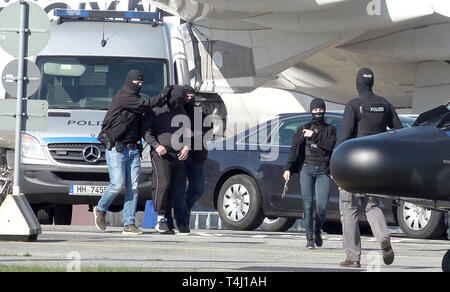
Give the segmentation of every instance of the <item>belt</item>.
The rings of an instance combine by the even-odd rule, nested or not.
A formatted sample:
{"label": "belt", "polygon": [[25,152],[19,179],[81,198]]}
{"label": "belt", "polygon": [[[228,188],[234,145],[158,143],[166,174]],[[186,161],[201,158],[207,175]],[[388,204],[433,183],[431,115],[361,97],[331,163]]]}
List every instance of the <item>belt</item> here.
{"label": "belt", "polygon": [[311,161],[305,161],[304,164],[310,166],[316,166],[316,167],[320,166],[323,162],[319,161],[313,161],[315,162]]}
{"label": "belt", "polygon": [[138,148],[136,143],[129,143],[125,146],[129,149],[137,149]]}

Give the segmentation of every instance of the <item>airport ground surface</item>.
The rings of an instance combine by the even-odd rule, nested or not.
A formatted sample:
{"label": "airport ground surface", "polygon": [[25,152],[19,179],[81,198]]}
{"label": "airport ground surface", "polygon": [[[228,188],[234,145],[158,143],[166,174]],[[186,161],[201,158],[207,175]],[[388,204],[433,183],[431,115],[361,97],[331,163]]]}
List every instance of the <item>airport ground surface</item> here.
{"label": "airport ground surface", "polygon": [[[121,227],[109,227],[104,233],[91,226],[53,226],[43,225],[41,234],[36,242],[1,242],[0,247],[0,267],[39,267],[64,270],[86,270],[111,269],[124,270],[200,272],[210,271],[221,272],[259,272],[346,271],[337,266],[345,257],[342,247],[342,236],[324,234],[324,247],[313,250],[305,249],[305,237],[303,232],[291,232],[275,233],[258,231],[204,230],[194,230],[189,234],[161,235],[152,229],[145,229],[144,235],[135,236],[123,235]],[[394,234],[392,240],[396,258],[392,266],[383,266],[377,242],[371,237],[363,237],[362,271],[440,272],[443,256],[450,247],[450,240],[420,240],[406,238],[400,234]]]}

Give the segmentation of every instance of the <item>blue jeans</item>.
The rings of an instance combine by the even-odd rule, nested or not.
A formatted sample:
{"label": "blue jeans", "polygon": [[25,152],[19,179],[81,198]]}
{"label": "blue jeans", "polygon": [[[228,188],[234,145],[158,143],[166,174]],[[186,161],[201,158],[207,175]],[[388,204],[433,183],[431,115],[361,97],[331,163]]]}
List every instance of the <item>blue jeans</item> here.
{"label": "blue jeans", "polygon": [[[189,226],[190,215],[190,211],[196,202],[203,194],[205,190],[204,161],[196,161],[189,156],[185,163],[184,170],[182,177],[181,182],[178,187],[176,197],[174,204],[174,213],[176,222],[178,226]],[[187,191],[186,189],[186,178],[189,182]]]}
{"label": "blue jeans", "polygon": [[[300,178],[301,194],[303,198],[304,210],[304,221],[306,234],[308,237],[312,237],[314,232],[319,232],[321,229],[326,218],[327,207],[330,194],[330,186],[331,180],[329,176],[321,170],[318,166],[304,165],[300,173]],[[316,217],[315,228],[313,218],[314,214]],[[314,208],[314,200],[315,202],[316,208]],[[315,201],[314,198],[314,193],[315,195]]]}
{"label": "blue jeans", "polygon": [[135,217],[138,200],[138,187],[140,171],[141,170],[139,150],[136,149],[132,150],[125,147],[122,152],[117,152],[115,147],[110,150],[106,150],[106,157],[110,179],[110,184],[106,189],[97,206],[98,210],[103,212],[107,211],[119,193],[124,189],[126,190],[123,212],[124,222],[124,226],[135,223]]}

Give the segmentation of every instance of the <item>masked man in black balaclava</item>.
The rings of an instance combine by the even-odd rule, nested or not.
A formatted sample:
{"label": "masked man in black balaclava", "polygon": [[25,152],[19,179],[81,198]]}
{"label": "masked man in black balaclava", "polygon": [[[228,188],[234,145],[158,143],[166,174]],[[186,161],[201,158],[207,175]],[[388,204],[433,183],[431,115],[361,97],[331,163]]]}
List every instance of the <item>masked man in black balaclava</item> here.
{"label": "masked man in black balaclava", "polygon": [[124,234],[140,234],[143,232],[135,226],[135,216],[138,200],[138,184],[140,172],[140,151],[141,147],[140,124],[143,113],[151,112],[153,107],[163,105],[166,99],[163,94],[147,100],[141,98],[139,95],[144,80],[143,75],[139,70],[130,70],[126,76],[125,84],[119,91],[113,99],[109,107],[103,122],[102,128],[98,138],[106,147],[106,158],[108,166],[110,179],[110,184],[106,189],[98,204],[94,209],[95,224],[99,230],[106,230],[106,225],[105,214],[114,200],[123,189],[126,189],[123,213],[124,217]]}
{"label": "masked man in black balaclava", "polygon": [[173,204],[176,197],[177,188],[181,180],[184,167],[184,161],[188,158],[190,139],[190,123],[188,118],[184,109],[184,105],[186,101],[186,92],[184,88],[178,85],[172,85],[166,90],[168,98],[168,104],[164,106],[155,108],[151,113],[146,115],[142,124],[142,135],[147,143],[152,147],[151,151],[153,172],[152,175],[153,203],[155,211],[158,216],[158,222],[155,229],[162,234],[174,234],[173,226],[170,223]]}
{"label": "masked man in black balaclava", "polygon": [[[338,145],[349,139],[381,133],[386,131],[387,127],[398,129],[403,127],[394,108],[385,98],[375,95],[372,89],[374,85],[374,73],[369,68],[362,68],[357,75],[356,86],[360,97],[351,100],[345,107],[343,122],[338,141]],[[340,208],[343,231],[344,248],[346,251],[346,260],[340,264],[343,267],[360,268],[361,244],[357,208],[359,199],[358,197],[344,190],[340,190]],[[380,243],[385,264],[390,265],[394,260],[394,254],[390,242],[390,235],[385,218],[381,210],[378,206],[380,202],[375,197],[367,196],[361,196],[361,201],[365,210],[367,219],[374,235]]]}
{"label": "masked man in black balaclava", "polygon": [[185,163],[184,169],[181,181],[178,187],[177,195],[174,204],[174,213],[178,231],[181,233],[190,233],[190,213],[192,208],[196,202],[202,195],[205,189],[205,180],[204,165],[208,155],[208,151],[205,146],[210,137],[206,136],[212,128],[203,126],[205,118],[209,115],[206,108],[202,107],[200,103],[195,103],[195,90],[188,85],[183,86],[187,94],[187,101],[184,108],[189,118],[191,125],[191,131],[193,135],[190,142],[191,146],[191,150]]}
{"label": "masked man in black balaclava", "polygon": [[[336,127],[326,123],[324,117],[326,108],[323,100],[319,98],[314,98],[310,105],[312,117],[312,121],[298,129],[294,137],[289,158],[283,176],[286,181],[289,181],[291,174],[300,172],[300,184],[304,207],[304,219],[307,242],[306,248],[312,249],[316,246],[321,247],[323,243],[321,235],[321,229],[325,220],[330,191],[330,160],[336,141]],[[280,128],[279,136],[284,129]]]}

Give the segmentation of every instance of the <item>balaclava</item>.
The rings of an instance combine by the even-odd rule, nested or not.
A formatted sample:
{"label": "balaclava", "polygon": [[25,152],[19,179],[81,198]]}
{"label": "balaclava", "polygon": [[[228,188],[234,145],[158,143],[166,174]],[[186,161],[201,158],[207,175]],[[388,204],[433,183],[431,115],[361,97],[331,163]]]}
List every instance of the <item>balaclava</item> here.
{"label": "balaclava", "polygon": [[177,85],[173,85],[173,87],[171,91],[170,90],[170,95],[168,103],[169,108],[172,110],[176,108],[180,108],[183,107],[186,102],[186,93],[185,89],[181,86]]}
{"label": "balaclava", "polygon": [[367,68],[363,68],[358,72],[356,82],[357,89],[360,96],[365,93],[368,92],[372,92],[372,89],[374,85],[374,75],[373,71]]}
{"label": "balaclava", "polygon": [[[189,85],[183,85],[184,90],[185,88],[186,95],[189,94],[194,94],[197,92]],[[186,97],[186,102],[189,103],[194,103],[194,98],[188,99]]]}
{"label": "balaclava", "polygon": [[142,72],[138,70],[133,69],[129,71],[126,76],[126,86],[134,92],[134,93],[139,94],[140,91],[142,87],[141,85],[136,84],[131,81],[136,80],[144,81],[143,80],[143,76]]}
{"label": "balaclava", "polygon": [[[324,110],[325,111],[326,110],[326,106],[324,100],[320,98],[315,98],[311,101],[310,108],[311,113],[313,109],[315,109],[319,108]],[[317,113],[313,114],[312,112],[312,123],[315,124],[320,124],[324,122],[324,118],[325,112],[323,113]]]}

